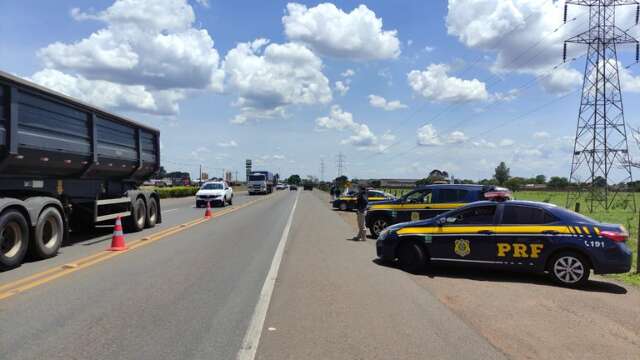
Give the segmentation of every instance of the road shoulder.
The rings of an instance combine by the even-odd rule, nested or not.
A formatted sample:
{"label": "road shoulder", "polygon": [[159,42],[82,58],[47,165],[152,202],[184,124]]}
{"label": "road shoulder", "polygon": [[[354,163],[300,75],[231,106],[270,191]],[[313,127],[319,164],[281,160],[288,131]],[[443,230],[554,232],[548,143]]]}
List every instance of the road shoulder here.
{"label": "road shoulder", "polygon": [[354,235],[352,229],[313,194],[305,192],[301,195],[285,254],[267,316],[256,359],[422,359],[426,358],[477,359],[503,358],[503,355],[450,311],[430,293],[426,292],[402,272],[392,271],[373,263],[375,256],[373,245],[346,240]]}

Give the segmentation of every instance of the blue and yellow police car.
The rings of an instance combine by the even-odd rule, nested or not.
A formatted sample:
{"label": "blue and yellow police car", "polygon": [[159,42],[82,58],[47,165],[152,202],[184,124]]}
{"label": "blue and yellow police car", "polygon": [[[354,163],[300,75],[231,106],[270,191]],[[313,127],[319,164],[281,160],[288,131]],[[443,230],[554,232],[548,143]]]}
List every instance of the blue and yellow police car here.
{"label": "blue and yellow police car", "polygon": [[[333,208],[338,209],[344,211],[352,210],[356,208],[357,196],[357,191],[350,191],[346,194],[338,197],[332,203]],[[369,189],[371,190],[367,190],[367,197],[369,202],[374,202],[386,200],[392,200],[396,198],[392,195],[383,191]]]}
{"label": "blue and yellow police car", "polygon": [[498,200],[504,200],[511,197],[511,192],[506,188],[491,186],[464,184],[436,184],[417,187],[400,198],[370,203],[367,212],[365,222],[373,236],[377,237],[383,229],[390,225],[402,222],[428,219],[440,214],[476,201],[489,199]]}
{"label": "blue and yellow police car", "polygon": [[631,265],[631,250],[625,245],[629,234],[622,225],[604,224],[577,213],[548,203],[521,201],[479,201],[445,213],[428,220],[403,223],[393,225],[382,231],[377,240],[377,256],[383,260],[397,260],[401,268],[409,272],[418,272],[429,262],[455,263],[547,273],[558,283],[568,286],[581,286],[587,281],[591,270],[598,274],[622,273],[629,272]]}

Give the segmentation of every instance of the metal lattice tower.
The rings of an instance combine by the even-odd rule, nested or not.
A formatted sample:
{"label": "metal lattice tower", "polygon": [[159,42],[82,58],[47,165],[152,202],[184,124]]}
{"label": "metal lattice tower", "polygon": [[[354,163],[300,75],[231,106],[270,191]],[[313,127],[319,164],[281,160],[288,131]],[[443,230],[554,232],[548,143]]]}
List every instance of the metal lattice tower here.
{"label": "metal lattice tower", "polygon": [[636,61],[638,56],[638,41],[616,25],[616,7],[626,5],[636,5],[636,25],[640,9],[637,1],[625,0],[572,0],[565,3],[565,23],[567,16],[567,6],[571,4],[588,7],[589,15],[589,29],[565,41],[563,55],[566,60],[567,43],[586,44],[588,47],[574,148],[570,177],[570,183],[579,185],[567,195],[567,207],[582,199],[591,211],[599,208],[607,210],[613,206],[615,200],[635,209],[635,200],[629,192],[623,192],[626,183],[632,181],[632,177],[619,75],[617,55],[617,46],[623,44],[636,44]]}
{"label": "metal lattice tower", "polygon": [[323,182],[324,180],[324,176],[325,168],[324,159],[321,159],[320,164],[320,181]]}
{"label": "metal lattice tower", "polygon": [[338,177],[344,175],[344,171],[345,157],[342,153],[339,153],[337,157],[337,167]]}

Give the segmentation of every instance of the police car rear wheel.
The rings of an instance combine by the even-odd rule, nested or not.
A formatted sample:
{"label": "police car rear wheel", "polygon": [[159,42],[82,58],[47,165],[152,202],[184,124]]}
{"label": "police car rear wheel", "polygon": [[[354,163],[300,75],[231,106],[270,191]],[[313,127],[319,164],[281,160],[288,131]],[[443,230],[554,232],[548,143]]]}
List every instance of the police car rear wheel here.
{"label": "police car rear wheel", "polygon": [[588,263],[582,255],[571,252],[565,252],[555,256],[551,262],[549,271],[553,279],[560,284],[567,286],[583,286],[588,280],[590,269]]}
{"label": "police car rear wheel", "polygon": [[346,211],[348,208],[347,204],[344,202],[342,202],[341,204],[340,202],[339,209],[342,211]]}
{"label": "police car rear wheel", "polygon": [[417,273],[423,269],[426,263],[427,259],[426,254],[424,248],[415,242],[408,242],[401,244],[398,250],[398,261],[401,268],[406,271],[413,274]]}

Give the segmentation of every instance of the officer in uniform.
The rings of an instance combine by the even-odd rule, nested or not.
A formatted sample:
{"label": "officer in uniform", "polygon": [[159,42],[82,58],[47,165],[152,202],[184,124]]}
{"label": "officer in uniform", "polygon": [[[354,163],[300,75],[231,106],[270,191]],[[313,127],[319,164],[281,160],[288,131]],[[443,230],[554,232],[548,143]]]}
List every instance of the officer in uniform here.
{"label": "officer in uniform", "polygon": [[368,203],[367,192],[365,186],[360,186],[359,191],[357,194],[356,207],[357,213],[358,235],[352,240],[359,241],[366,241],[366,234],[365,221],[366,211]]}

